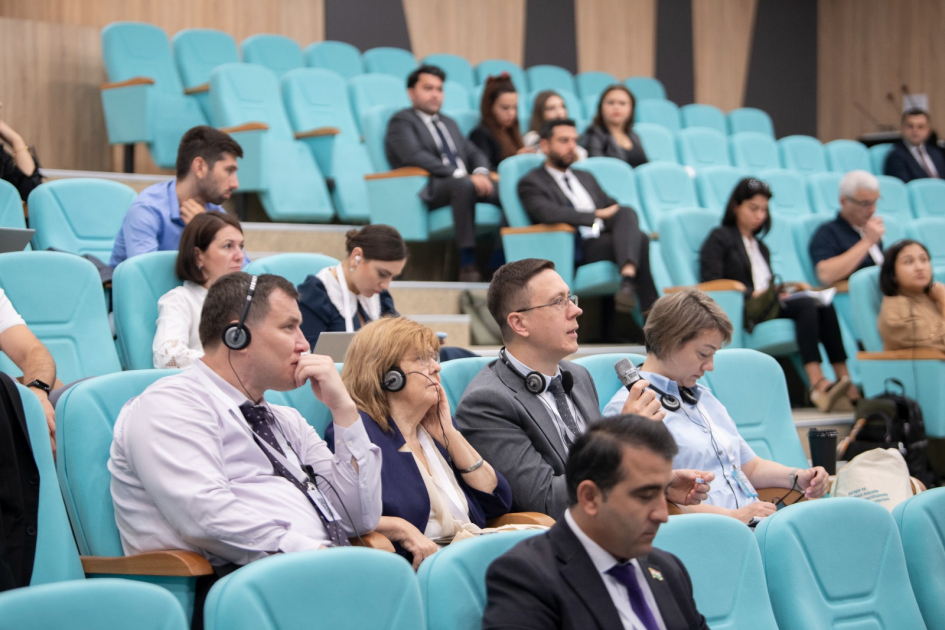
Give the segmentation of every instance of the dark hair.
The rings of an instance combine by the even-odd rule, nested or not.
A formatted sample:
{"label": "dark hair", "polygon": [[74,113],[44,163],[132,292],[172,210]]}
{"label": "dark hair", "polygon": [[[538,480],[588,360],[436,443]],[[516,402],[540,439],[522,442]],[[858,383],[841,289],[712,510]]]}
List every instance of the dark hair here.
{"label": "dark hair", "polygon": [[663,422],[653,421],[635,414],[626,414],[603,419],[591,425],[588,430],[578,437],[570,450],[565,469],[565,476],[569,505],[576,505],[578,487],[584,480],[591,480],[601,491],[605,500],[609,491],[624,479],[623,458],[623,447],[641,448],[652,452],[671,462],[678,452],[678,448],[672,435]]}
{"label": "dark hair", "polygon": [[904,111],[901,118],[901,123],[904,124],[909,117],[921,115],[926,117],[927,121],[930,121],[931,118],[929,113],[925,110],[920,108],[911,108]]}
{"label": "dark hair", "polygon": [[183,231],[180,242],[175,267],[175,274],[183,281],[190,281],[202,285],[207,279],[205,274],[198,266],[195,254],[195,248],[204,253],[216,237],[217,233],[227,225],[234,227],[242,233],[240,222],[235,218],[223,212],[204,212],[192,218]]}
{"label": "dark hair", "polygon": [[898,257],[904,248],[911,245],[919,245],[929,256],[929,252],[924,244],[918,241],[910,239],[901,239],[888,247],[884,253],[884,260],[880,269],[879,282],[882,293],[887,296],[895,296],[900,294],[900,288],[895,276],[895,267]]}
{"label": "dark hair", "polygon": [[406,244],[397,230],[391,226],[380,224],[371,224],[358,229],[351,229],[345,233],[345,245],[348,255],[357,247],[361,247],[365,259],[383,261],[396,261],[407,260],[409,253]]}
{"label": "dark hair", "polygon": [[540,138],[544,140],[550,140],[553,135],[555,127],[564,125],[576,128],[575,120],[568,118],[558,118],[546,121],[541,125]]}
{"label": "dark hair", "polygon": [[551,260],[528,258],[503,265],[494,273],[487,294],[487,304],[489,311],[499,326],[504,341],[508,342],[510,335],[507,319],[508,315],[517,308],[524,308],[528,297],[527,286],[529,281],[539,273],[547,269],[554,270],[555,266]]}
{"label": "dark hair", "polygon": [[[223,331],[230,323],[238,320],[245,302],[252,275],[244,272],[233,272],[220,277],[209,289],[202,308],[199,329],[200,342],[205,350],[214,348],[222,342]],[[292,299],[297,300],[299,295],[295,287],[285,278],[271,274],[258,275],[254,296],[245,323],[252,324],[264,319],[270,309],[270,296],[275,289],[281,291]]]}
{"label": "dark hair", "polygon": [[500,95],[517,92],[514,85],[507,72],[496,77],[488,76],[483,92],[480,105],[481,124],[491,132],[499,144],[502,151],[502,159],[515,155],[523,146],[517,113],[515,118],[510,126],[506,128],[500,126],[497,121],[493,112],[493,106]]}
{"label": "dark hair", "polygon": [[409,74],[407,78],[407,88],[414,88],[421,74],[429,74],[440,79],[441,81],[446,82],[446,73],[438,66],[423,64],[418,67]]}
{"label": "dark hair", "polygon": [[[741,204],[757,195],[761,195],[770,200],[773,196],[767,182],[754,178],[743,178],[735,186],[728,201],[722,221],[722,226],[737,226],[736,210]],[[771,213],[769,208],[765,222],[755,231],[755,235],[761,235],[767,233],[771,227]]]}
{"label": "dark hair", "polygon": [[631,108],[631,112],[629,117],[624,126],[624,132],[629,134],[632,128],[633,120],[635,114],[636,104],[635,98],[631,91],[625,86],[621,84],[612,84],[605,89],[601,94],[599,100],[596,114],[592,122],[593,125],[607,131],[607,127],[603,119],[602,110],[605,97],[612,91],[621,91],[627,94],[630,100]]}
{"label": "dark hair", "polygon": [[534,98],[532,111],[529,124],[529,130],[539,133],[544,123],[544,109],[547,102],[551,97],[556,97],[561,98],[564,103],[563,97],[553,90],[545,90],[538,93]]}
{"label": "dark hair", "polygon": [[211,170],[214,164],[226,154],[239,158],[243,158],[243,151],[240,145],[227,133],[206,125],[201,125],[189,129],[182,137],[179,145],[176,163],[176,179],[183,179],[190,172],[193,161],[196,157],[201,157]]}

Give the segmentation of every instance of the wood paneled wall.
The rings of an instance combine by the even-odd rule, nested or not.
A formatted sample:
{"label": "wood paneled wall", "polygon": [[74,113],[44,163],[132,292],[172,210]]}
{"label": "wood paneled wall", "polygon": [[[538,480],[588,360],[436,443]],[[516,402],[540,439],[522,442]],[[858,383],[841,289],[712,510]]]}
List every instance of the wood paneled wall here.
{"label": "wood paneled wall", "polygon": [[506,59],[522,65],[524,61],[525,29],[525,0],[402,0],[413,52],[418,59],[437,53],[448,53],[463,56],[473,64],[489,59]]}
{"label": "wood paneled wall", "polygon": [[696,102],[714,105],[726,111],[743,106],[757,0],[692,0],[694,75],[694,93]]}
{"label": "wood paneled wall", "polygon": [[637,75],[654,76],[656,65],[656,0],[575,0],[575,6],[578,71],[602,71],[611,73],[619,79]]}

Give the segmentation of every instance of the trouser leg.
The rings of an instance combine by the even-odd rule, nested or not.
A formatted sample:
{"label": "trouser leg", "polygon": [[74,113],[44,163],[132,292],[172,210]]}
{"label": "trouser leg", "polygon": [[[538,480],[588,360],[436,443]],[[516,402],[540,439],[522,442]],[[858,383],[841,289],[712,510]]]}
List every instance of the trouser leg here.
{"label": "trouser leg", "polygon": [[428,203],[431,210],[447,204],[451,206],[457,247],[461,249],[475,247],[475,206],[477,199],[475,187],[469,178],[436,177],[431,179],[430,187],[431,197]]}

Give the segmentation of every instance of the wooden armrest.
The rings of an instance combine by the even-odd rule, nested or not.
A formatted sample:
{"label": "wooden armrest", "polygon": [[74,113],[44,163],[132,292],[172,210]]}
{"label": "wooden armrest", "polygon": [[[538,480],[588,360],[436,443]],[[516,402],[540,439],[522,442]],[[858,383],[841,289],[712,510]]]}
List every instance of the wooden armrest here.
{"label": "wooden armrest", "polygon": [[204,83],[184,90],[185,95],[192,95],[200,93],[209,92],[210,88],[209,83]]}
{"label": "wooden armrest", "polygon": [[849,280],[843,280],[837,282],[831,286],[836,289],[838,293],[849,293]]}
{"label": "wooden armrest", "polygon": [[496,172],[490,172],[489,175],[490,180],[494,182],[498,182],[499,180],[499,174]]}
{"label": "wooden armrest", "polygon": [[563,232],[574,233],[575,227],[562,223],[555,224],[537,224],[525,227],[510,227],[502,228],[500,232],[503,235],[528,234]]}
{"label": "wooden armrest", "polygon": [[365,175],[365,180],[372,180],[418,176],[429,176],[429,172],[424,169],[417,167],[402,167],[404,168],[395,169],[390,171]]}
{"label": "wooden armrest", "polygon": [[880,360],[945,360],[945,354],[941,351],[930,348],[917,348],[911,349],[875,352],[857,352],[857,359],[861,361]]}
{"label": "wooden armrest", "polygon": [[229,134],[251,131],[264,131],[269,129],[268,124],[261,122],[249,122],[241,125],[221,128],[219,130]]}
{"label": "wooden armrest", "polygon": [[745,285],[738,281],[726,279],[721,279],[701,283],[690,286],[678,286],[665,288],[663,292],[668,294],[678,292],[690,288],[694,288],[705,292],[720,291],[735,291],[740,293],[744,293],[746,289]]}
{"label": "wooden armrest", "polygon": [[759,500],[774,503],[779,499],[789,506],[794,503],[807,500],[802,490],[797,489],[779,488],[755,488],[759,496]]}
{"label": "wooden armrest", "polygon": [[500,517],[487,521],[487,527],[499,527],[505,525],[519,524],[536,525],[550,527],[555,524],[555,520],[544,514],[536,512],[519,512],[515,513],[508,513]]}
{"label": "wooden armrest", "polygon": [[151,78],[147,77],[135,77],[126,81],[105,83],[100,85],[100,90],[106,90],[127,87],[138,85],[154,85],[155,81]]}
{"label": "wooden armrest", "polygon": [[213,568],[203,556],[193,552],[180,550],[166,550],[121,557],[81,556],[84,573],[91,574],[137,575],[193,577],[213,574]]}
{"label": "wooden armrest", "polygon": [[655,231],[652,231],[649,236],[651,240],[659,240],[659,233]]}
{"label": "wooden armrest", "polygon": [[333,127],[323,127],[295,133],[294,135],[295,139],[302,139],[311,137],[334,136],[340,134],[340,129]]}
{"label": "wooden armrest", "polygon": [[681,515],[682,511],[678,505],[674,503],[667,501],[667,507],[668,515],[671,516]]}
{"label": "wooden armrest", "polygon": [[360,540],[356,537],[348,539],[352,546],[362,546],[361,539],[364,543],[364,547],[376,549],[393,553],[395,550],[393,545],[390,540],[383,535],[376,531],[372,531],[362,535]]}

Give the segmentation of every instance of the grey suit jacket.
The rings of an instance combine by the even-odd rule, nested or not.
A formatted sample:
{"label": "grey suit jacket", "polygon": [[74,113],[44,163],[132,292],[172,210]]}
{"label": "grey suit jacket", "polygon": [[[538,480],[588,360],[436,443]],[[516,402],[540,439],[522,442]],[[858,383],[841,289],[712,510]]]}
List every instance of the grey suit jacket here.
{"label": "grey suit jacket", "polygon": [[[512,490],[512,511],[533,511],[543,513],[557,519],[563,515],[568,503],[564,473],[567,453],[552,415],[538,397],[527,390],[522,379],[499,359],[485,367],[470,383],[460,401],[455,416],[456,423],[466,438],[491,465],[506,478]],[[565,361],[560,363],[560,369],[571,373],[574,383],[570,396],[589,425],[600,418],[598,396],[590,375],[582,366]]]}
{"label": "grey suit jacket", "polygon": [[[595,220],[595,213],[576,211],[553,177],[541,166],[529,172],[520,179],[518,185],[518,194],[523,207],[533,222],[545,224],[564,223],[574,226],[591,226]],[[617,203],[605,193],[592,173],[574,168],[571,172],[590,195],[597,209],[602,209]]]}

